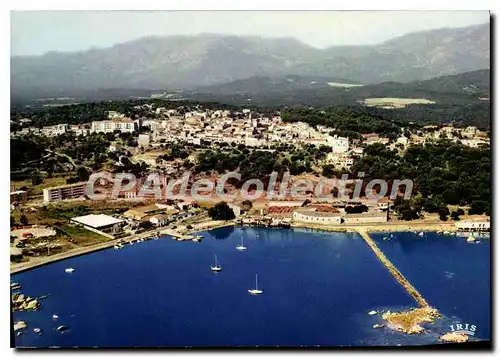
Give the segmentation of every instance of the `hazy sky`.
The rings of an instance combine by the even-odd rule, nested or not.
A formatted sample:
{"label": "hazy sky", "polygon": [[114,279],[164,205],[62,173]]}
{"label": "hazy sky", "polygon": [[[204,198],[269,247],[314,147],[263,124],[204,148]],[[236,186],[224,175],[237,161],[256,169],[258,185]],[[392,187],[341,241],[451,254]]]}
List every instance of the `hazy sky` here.
{"label": "hazy sky", "polygon": [[356,11],[344,12],[322,11],[299,12],[295,11],[248,11],[244,12],[222,11],[179,11],[175,12],[163,11],[25,11],[11,13],[11,55],[32,55],[41,54],[51,51],[71,51],[84,50],[93,47],[106,47],[119,43],[150,35],[197,34],[206,32],[239,35],[257,35],[269,37],[294,37],[305,43],[321,48],[336,45],[348,45],[375,44],[410,32],[447,27],[460,27],[489,22],[489,11]]}

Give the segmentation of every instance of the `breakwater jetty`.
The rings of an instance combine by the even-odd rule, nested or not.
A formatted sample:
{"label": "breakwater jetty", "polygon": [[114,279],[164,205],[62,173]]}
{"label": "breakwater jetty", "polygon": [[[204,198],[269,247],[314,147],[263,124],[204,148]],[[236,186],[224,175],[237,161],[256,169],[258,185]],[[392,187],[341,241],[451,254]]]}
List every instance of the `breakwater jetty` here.
{"label": "breakwater jetty", "polygon": [[421,308],[429,308],[430,306],[423,297],[416,289],[390,261],[382,252],[377,246],[373,240],[369,235],[367,230],[359,227],[358,232],[376,255],[394,277],[407,291],[415,300]]}

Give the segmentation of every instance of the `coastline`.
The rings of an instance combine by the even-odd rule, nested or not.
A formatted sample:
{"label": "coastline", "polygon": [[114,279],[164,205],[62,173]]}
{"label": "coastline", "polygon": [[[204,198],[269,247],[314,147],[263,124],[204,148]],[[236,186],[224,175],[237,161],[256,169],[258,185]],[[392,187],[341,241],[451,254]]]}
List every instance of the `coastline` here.
{"label": "coastline", "polygon": [[[293,223],[290,228],[318,230],[329,232],[343,232],[360,233],[360,231],[371,232],[394,232],[423,231],[429,231],[433,232],[438,231],[458,231],[453,222],[444,222],[440,223],[422,222],[392,223],[383,223],[345,226],[339,225],[331,226],[303,223]],[[156,229],[140,234],[127,237],[120,239],[116,239],[86,247],[77,248],[64,252],[48,256],[30,258],[30,261],[10,265],[10,275],[29,270],[52,263],[106,249],[113,247],[120,240],[127,242],[154,235],[158,232],[169,236],[168,229]],[[200,226],[186,231],[181,235],[191,235],[199,233],[203,231],[219,228],[240,225],[233,221],[212,221],[206,225]]]}

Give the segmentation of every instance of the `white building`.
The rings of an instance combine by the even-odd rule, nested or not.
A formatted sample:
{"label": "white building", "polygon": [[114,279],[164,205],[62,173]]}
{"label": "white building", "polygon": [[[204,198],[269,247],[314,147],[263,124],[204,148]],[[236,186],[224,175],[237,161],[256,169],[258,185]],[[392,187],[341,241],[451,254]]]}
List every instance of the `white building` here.
{"label": "white building", "polygon": [[349,149],[349,138],[339,137],[335,135],[336,136],[328,136],[327,139],[327,145],[331,146],[332,148],[333,153],[344,153],[348,151]]}
{"label": "white building", "polygon": [[69,124],[57,124],[59,125],[47,126],[43,127],[41,130],[42,134],[43,134],[47,136],[55,136],[63,134],[67,132],[69,128]]}
{"label": "white building", "polygon": [[312,223],[324,225],[336,225],[341,224],[341,217],[340,213],[326,212],[316,211],[312,209],[308,208],[297,208],[293,213],[293,220],[299,222]]}
{"label": "white building", "polygon": [[402,136],[397,138],[396,143],[402,144],[405,148],[408,144],[408,138],[404,136]]}
{"label": "white building", "polygon": [[151,136],[148,134],[139,134],[138,139],[138,146],[141,147],[149,147],[151,139]]}
{"label": "white building", "polygon": [[354,163],[354,158],[344,155],[340,155],[337,153],[328,153],[326,157],[326,162],[335,166],[336,167],[349,169]]}
{"label": "white building", "polygon": [[92,123],[91,132],[96,133],[102,132],[107,133],[111,133],[117,130],[123,133],[133,133],[135,130],[135,125],[133,120],[129,119],[122,119],[118,120],[114,120],[94,121]]}
{"label": "white building", "polygon": [[120,231],[120,227],[124,225],[125,221],[107,215],[101,214],[91,214],[88,215],[72,218],[71,221],[78,224],[83,225],[87,229],[93,231],[98,230],[96,231],[107,233],[114,233]]}
{"label": "white building", "polygon": [[113,119],[117,119],[126,117],[125,116],[125,115],[116,111],[109,111],[108,114],[108,118]]}
{"label": "white building", "polygon": [[85,135],[89,134],[90,130],[86,128],[85,129],[85,125],[71,125],[69,129],[77,136],[81,135],[85,136]]}
{"label": "white building", "polygon": [[461,130],[461,135],[468,138],[472,138],[476,135],[478,130],[477,129],[475,126],[469,126]]}
{"label": "white building", "polygon": [[171,218],[169,215],[163,214],[156,214],[158,215],[153,215],[149,220],[150,222],[156,226],[164,226],[168,224]]}
{"label": "white building", "polygon": [[43,189],[44,202],[51,202],[82,197],[85,195],[85,191],[86,183],[80,183],[65,185]]}
{"label": "white building", "polygon": [[489,231],[490,229],[490,221],[488,220],[469,220],[465,221],[459,221],[455,223],[456,226],[458,230],[465,231]]}

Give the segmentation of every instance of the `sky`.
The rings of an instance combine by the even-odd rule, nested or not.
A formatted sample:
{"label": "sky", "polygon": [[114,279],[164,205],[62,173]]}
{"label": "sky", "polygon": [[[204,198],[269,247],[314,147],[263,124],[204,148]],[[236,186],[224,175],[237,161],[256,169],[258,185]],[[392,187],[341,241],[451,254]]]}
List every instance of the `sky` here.
{"label": "sky", "polygon": [[379,43],[389,39],[413,32],[448,27],[462,27],[489,22],[489,12],[484,11],[295,11],[107,11],[11,11],[11,55],[39,55],[51,51],[79,51],[94,48],[101,48],[151,35],[193,35],[203,33],[216,33],[236,35],[254,35],[266,37],[294,37],[305,43],[318,48],[340,45],[365,45]]}

